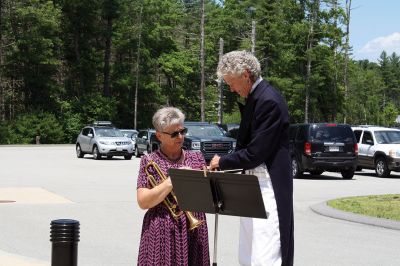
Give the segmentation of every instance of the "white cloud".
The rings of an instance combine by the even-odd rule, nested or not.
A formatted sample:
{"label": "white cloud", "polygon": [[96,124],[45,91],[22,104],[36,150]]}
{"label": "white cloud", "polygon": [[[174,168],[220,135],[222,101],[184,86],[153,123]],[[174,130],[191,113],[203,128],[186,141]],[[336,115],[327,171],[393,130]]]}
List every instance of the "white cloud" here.
{"label": "white cloud", "polygon": [[370,59],[375,60],[379,57],[382,51],[386,51],[388,55],[392,54],[394,52],[399,55],[400,55],[400,32],[395,32],[390,35],[376,38],[367,42],[361,49],[356,52],[359,53],[359,57],[365,57]]}

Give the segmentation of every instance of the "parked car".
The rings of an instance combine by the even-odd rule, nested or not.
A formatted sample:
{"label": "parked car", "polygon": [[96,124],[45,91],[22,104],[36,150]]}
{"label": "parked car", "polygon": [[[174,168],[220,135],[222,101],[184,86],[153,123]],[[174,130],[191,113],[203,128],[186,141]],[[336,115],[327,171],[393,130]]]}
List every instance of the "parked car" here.
{"label": "parked car", "polygon": [[153,140],[155,136],[155,130],[153,129],[141,129],[136,137],[135,150],[135,156],[138,157],[146,152],[149,153],[152,151],[152,146],[151,148],[150,140],[152,137],[153,134]]}
{"label": "parked car", "polygon": [[392,170],[393,171],[400,172],[400,129],[372,126],[358,126],[352,128],[355,134],[359,147],[359,154],[357,170],[362,170],[362,168],[369,169],[375,169],[376,175],[379,177],[389,177]]}
{"label": "parked car", "polygon": [[125,136],[131,139],[133,146],[134,148],[136,145],[136,137],[138,133],[138,131],[134,129],[120,129],[120,130],[124,135]]}
{"label": "parked car", "polygon": [[289,132],[289,146],[292,165],[292,174],[294,178],[298,178],[302,176],[303,172],[308,172],[313,175],[319,175],[326,171],[341,172],[343,179],[352,179],[357,165],[358,147],[357,142],[354,134],[350,126],[346,124],[322,123],[309,123],[307,124],[296,124],[290,125]]}
{"label": "parked car", "polygon": [[76,143],[76,153],[78,158],[83,158],[85,154],[93,154],[93,159],[98,160],[105,156],[110,159],[114,156],[124,156],[125,159],[130,160],[133,154],[133,145],[131,140],[123,135],[123,133],[108,121],[99,121],[84,127],[81,131],[77,138]]}
{"label": "parked car", "polygon": [[[222,155],[228,154],[233,152],[236,147],[236,139],[225,136],[224,132],[215,124],[206,122],[185,122],[184,125],[188,130],[183,143],[183,148],[187,150],[197,150],[202,152],[204,156],[206,161],[209,162],[215,154]],[[155,136],[151,138],[151,145],[152,151],[159,148],[159,142]]]}
{"label": "parked car", "polygon": [[137,136],[138,132],[137,130],[133,129],[120,129],[120,130],[124,135],[125,136],[133,140]]}

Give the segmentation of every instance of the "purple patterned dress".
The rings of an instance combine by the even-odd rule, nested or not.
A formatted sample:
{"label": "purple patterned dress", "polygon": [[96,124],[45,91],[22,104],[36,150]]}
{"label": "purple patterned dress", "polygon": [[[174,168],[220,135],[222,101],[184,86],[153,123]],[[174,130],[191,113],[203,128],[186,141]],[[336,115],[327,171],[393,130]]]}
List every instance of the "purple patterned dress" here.
{"label": "purple patterned dress", "polygon": [[[208,238],[208,231],[206,223],[190,232],[188,230],[187,220],[185,214],[175,220],[163,202],[152,208],[148,209],[144,217],[139,250],[138,261],[138,266],[162,266],[174,265],[185,266],[197,266],[210,265]],[[201,169],[206,164],[203,156],[200,152],[184,151],[184,160],[177,163],[171,162],[158,150],[148,155],[142,156],[137,184],[137,188],[144,188],[149,187],[147,177],[144,169],[150,159],[158,164],[163,172],[167,174],[170,168],[190,167],[194,169]],[[194,212],[194,216],[201,220],[206,220],[205,214]],[[154,173],[154,177],[158,180],[158,175]]]}

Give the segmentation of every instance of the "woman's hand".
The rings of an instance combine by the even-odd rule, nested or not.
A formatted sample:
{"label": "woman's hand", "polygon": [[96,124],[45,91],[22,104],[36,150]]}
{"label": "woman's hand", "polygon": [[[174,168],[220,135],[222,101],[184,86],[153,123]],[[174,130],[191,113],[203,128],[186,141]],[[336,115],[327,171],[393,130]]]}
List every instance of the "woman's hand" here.
{"label": "woman's hand", "polygon": [[168,178],[163,181],[160,185],[164,185],[166,190],[169,194],[171,192],[173,188],[171,179],[170,178],[169,176]]}

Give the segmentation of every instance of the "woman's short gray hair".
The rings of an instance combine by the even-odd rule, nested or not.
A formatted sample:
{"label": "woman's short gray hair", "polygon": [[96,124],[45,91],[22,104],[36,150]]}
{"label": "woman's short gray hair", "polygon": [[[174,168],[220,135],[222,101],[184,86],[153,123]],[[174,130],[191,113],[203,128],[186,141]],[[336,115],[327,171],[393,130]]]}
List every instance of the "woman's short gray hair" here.
{"label": "woman's short gray hair", "polygon": [[155,129],[160,132],[163,132],[165,128],[170,126],[173,125],[179,125],[183,124],[185,119],[185,115],[182,112],[182,111],[177,108],[173,107],[164,107],[160,109],[153,115],[152,122]]}
{"label": "woman's short gray hair", "polygon": [[220,80],[226,75],[233,74],[241,74],[247,70],[250,72],[251,79],[254,81],[258,79],[261,73],[261,69],[260,64],[257,58],[251,53],[247,51],[241,50],[243,51],[232,51],[223,55],[219,62],[217,69],[217,75]]}

